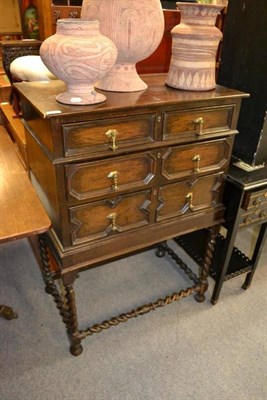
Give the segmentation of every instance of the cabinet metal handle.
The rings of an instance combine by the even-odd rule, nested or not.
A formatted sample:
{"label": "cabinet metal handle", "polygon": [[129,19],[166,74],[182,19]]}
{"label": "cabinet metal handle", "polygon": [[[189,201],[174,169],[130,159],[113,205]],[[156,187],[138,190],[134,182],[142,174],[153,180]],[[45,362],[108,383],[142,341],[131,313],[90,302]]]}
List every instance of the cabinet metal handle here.
{"label": "cabinet metal handle", "polygon": [[189,209],[193,210],[193,198],[194,196],[192,192],[189,192],[186,196],[187,204],[188,202]]}
{"label": "cabinet metal handle", "polygon": [[259,197],[257,198],[253,201],[253,205],[258,205],[262,204],[262,202],[260,198]]}
{"label": "cabinet metal handle", "polygon": [[262,219],[267,217],[267,212],[266,211],[262,211],[259,215],[260,219],[261,217]]}
{"label": "cabinet metal handle", "polygon": [[112,190],[115,190],[115,192],[118,188],[118,171],[112,171],[107,175],[107,179],[108,178],[113,180],[112,186]]}
{"label": "cabinet metal handle", "polygon": [[118,130],[114,129],[109,129],[111,130],[108,130],[105,134],[108,138],[112,140],[112,145],[108,147],[113,151],[115,151],[119,148],[118,147],[116,144],[116,139],[119,134]]}
{"label": "cabinet metal handle", "polygon": [[202,135],[203,133],[203,129],[204,119],[201,117],[200,117],[196,119],[195,118],[194,123],[196,127],[196,132],[197,130],[196,134],[198,135]]}
{"label": "cabinet metal handle", "polygon": [[201,157],[198,153],[197,155],[193,156],[192,160],[195,164],[194,168],[194,172],[199,172],[200,166]]}
{"label": "cabinet metal handle", "polygon": [[252,221],[253,220],[249,217],[245,217],[243,221],[244,224],[250,224]]}
{"label": "cabinet metal handle", "polygon": [[111,213],[107,216],[107,220],[108,218],[111,222],[111,227],[112,231],[119,231],[119,229],[117,225],[116,224],[116,213],[114,212],[115,213]]}

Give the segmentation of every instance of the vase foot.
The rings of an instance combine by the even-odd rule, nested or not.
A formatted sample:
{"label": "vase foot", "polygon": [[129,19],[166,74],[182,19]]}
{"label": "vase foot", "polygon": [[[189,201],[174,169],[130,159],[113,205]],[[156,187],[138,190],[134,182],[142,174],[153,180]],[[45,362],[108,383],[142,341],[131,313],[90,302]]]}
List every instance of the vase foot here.
{"label": "vase foot", "polygon": [[97,92],[93,89],[91,89],[87,91],[89,92],[79,94],[77,93],[72,93],[67,91],[60,94],[56,96],[56,101],[63,104],[74,105],[88,105],[97,104],[105,101],[107,97],[102,94]]}
{"label": "vase foot", "polygon": [[191,91],[207,91],[215,89],[216,84],[215,81],[215,73],[214,75],[215,68],[208,68],[201,70],[202,69],[197,70],[192,68],[181,68],[171,65],[167,76],[166,83],[167,86],[177,89]]}
{"label": "vase foot", "polygon": [[104,76],[101,80],[96,83],[95,87],[102,90],[117,92],[132,92],[141,91],[147,89],[147,84],[141,79],[136,70],[135,65],[121,64],[116,64],[111,71]]}

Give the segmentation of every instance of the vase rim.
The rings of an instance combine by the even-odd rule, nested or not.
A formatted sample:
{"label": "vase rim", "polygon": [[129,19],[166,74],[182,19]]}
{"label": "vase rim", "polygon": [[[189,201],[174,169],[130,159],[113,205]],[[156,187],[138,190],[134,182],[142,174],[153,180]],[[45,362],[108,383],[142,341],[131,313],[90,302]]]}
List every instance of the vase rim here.
{"label": "vase rim", "polygon": [[75,24],[79,23],[87,25],[99,25],[99,21],[97,20],[88,20],[80,18],[62,18],[57,20],[57,24],[67,23],[71,24]]}
{"label": "vase rim", "polygon": [[176,6],[179,7],[179,5],[183,6],[184,5],[188,7],[193,7],[191,8],[198,7],[204,7],[208,8],[221,9],[225,7],[225,5],[221,3],[222,4],[216,4],[198,3],[180,2],[176,2]]}

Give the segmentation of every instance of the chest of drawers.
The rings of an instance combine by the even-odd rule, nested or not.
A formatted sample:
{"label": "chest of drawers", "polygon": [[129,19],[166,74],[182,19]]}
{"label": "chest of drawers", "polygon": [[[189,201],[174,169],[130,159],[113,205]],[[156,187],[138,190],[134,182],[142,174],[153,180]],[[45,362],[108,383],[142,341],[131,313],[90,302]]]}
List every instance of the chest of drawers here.
{"label": "chest of drawers", "polygon": [[16,84],[16,88],[20,92],[26,133],[30,177],[52,221],[52,230],[49,236],[49,241],[57,259],[58,272],[65,280],[74,272],[156,244],[184,233],[219,224],[223,219],[224,208],[221,201],[225,174],[228,168],[241,101],[245,94],[221,87],[209,92],[185,92],[171,89],[164,85],[166,75],[145,75],[148,89],[142,92],[130,93],[106,93],[107,102],[93,106],[69,106],[57,104],[53,97],[63,89],[64,84],[60,80],[47,83],[36,82]]}

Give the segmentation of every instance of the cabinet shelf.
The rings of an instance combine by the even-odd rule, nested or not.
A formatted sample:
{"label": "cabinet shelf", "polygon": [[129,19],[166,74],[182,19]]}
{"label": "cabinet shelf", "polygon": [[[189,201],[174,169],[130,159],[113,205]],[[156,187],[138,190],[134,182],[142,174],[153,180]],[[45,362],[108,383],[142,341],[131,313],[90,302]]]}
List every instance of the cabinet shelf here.
{"label": "cabinet shelf", "polygon": [[[200,230],[202,231],[195,232],[179,237],[178,236],[175,240],[198,264],[203,265],[203,259],[202,254],[204,254],[205,248],[205,240],[207,236],[207,230]],[[226,281],[240,275],[248,272],[252,270],[252,263],[250,259],[236,247],[234,247],[232,253],[227,272],[223,280]],[[225,243],[225,238],[219,233],[216,238],[216,242],[212,261],[209,274],[215,280],[217,280],[220,273],[219,269],[220,261]]]}

